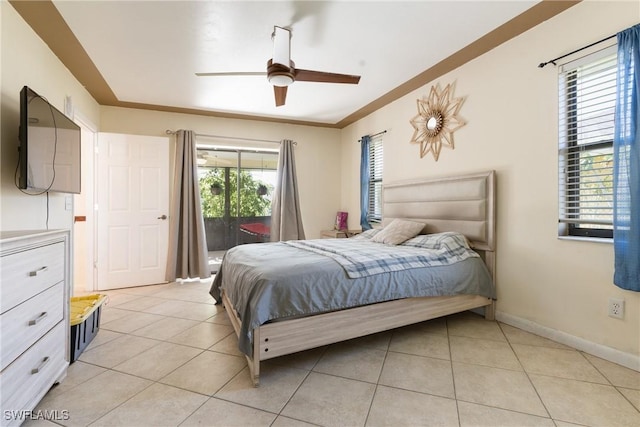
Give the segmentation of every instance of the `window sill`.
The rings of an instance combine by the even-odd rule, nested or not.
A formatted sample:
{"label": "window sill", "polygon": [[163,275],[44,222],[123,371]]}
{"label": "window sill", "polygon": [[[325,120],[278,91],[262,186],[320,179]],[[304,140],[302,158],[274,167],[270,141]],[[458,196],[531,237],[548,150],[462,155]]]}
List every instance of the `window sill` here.
{"label": "window sill", "polygon": [[591,237],[569,236],[558,236],[559,241],[560,240],[575,241],[585,242],[600,243],[604,243],[613,244],[613,239],[611,238],[599,238]]}

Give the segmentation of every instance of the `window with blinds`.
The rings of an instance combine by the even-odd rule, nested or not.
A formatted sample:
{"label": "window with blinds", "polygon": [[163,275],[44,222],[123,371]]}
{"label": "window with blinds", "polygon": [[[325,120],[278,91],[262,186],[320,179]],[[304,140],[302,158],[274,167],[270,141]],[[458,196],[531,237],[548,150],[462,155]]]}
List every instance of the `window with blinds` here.
{"label": "window with blinds", "polygon": [[612,238],[613,200],[613,144],[616,89],[616,45],[560,67],[559,84],[559,235],[604,238]]}
{"label": "window with blinds", "polygon": [[381,222],[382,218],[382,179],[384,162],[383,161],[383,140],[382,136],[377,136],[372,138],[370,142],[369,153],[370,180],[369,183],[369,199],[368,220],[370,223],[375,222]]}

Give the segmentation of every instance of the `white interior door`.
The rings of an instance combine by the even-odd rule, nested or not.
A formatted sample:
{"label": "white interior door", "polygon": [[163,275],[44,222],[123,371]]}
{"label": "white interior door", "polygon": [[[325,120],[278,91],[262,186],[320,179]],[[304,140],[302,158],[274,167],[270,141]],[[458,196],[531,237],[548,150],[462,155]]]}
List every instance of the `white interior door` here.
{"label": "white interior door", "polygon": [[82,115],[75,112],[74,121],[80,125],[82,145],[81,154],[81,193],[73,196],[74,223],[73,228],[73,263],[74,267],[73,282],[73,295],[85,292],[95,291],[95,255],[94,250],[95,246],[94,197],[95,180],[94,171],[94,157],[98,134],[95,126]]}
{"label": "white interior door", "polygon": [[97,266],[97,288],[101,290],[164,283],[168,248],[169,170],[169,138],[132,135],[100,133],[98,139],[97,170]]}

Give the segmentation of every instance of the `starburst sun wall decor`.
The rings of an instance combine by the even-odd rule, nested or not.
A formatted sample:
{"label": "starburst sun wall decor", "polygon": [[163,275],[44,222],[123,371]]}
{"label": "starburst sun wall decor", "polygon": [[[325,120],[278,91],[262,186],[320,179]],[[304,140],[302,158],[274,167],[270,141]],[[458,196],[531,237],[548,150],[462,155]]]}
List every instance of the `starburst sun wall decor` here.
{"label": "starburst sun wall decor", "polygon": [[464,100],[463,98],[453,98],[453,84],[448,84],[441,92],[438,85],[432,86],[429,95],[417,100],[418,115],[409,121],[415,130],[410,143],[420,144],[420,157],[422,158],[430,152],[437,162],[442,146],[454,149],[454,132],[466,123],[458,114]]}

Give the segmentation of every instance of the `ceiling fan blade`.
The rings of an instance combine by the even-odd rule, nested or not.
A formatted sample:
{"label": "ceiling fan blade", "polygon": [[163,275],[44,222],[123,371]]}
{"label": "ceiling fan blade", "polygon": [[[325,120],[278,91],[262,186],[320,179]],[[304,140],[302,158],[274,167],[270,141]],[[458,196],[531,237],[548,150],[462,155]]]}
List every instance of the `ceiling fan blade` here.
{"label": "ceiling fan blade", "polygon": [[274,90],[275,100],[276,107],[281,106],[283,106],[285,103],[287,91],[287,87],[285,86],[274,86]]}
{"label": "ceiling fan blade", "polygon": [[264,72],[211,72],[207,73],[195,73],[195,75],[200,77],[215,76],[264,76],[268,73]]}
{"label": "ceiling fan blade", "polygon": [[273,53],[272,62],[275,64],[280,64],[286,67],[290,67],[290,40],[291,34],[289,30],[278,26],[274,26],[274,31],[272,36],[273,42]]}
{"label": "ceiling fan blade", "polygon": [[295,80],[298,81],[316,82],[333,83],[358,84],[361,76],[325,72],[300,69],[295,69]]}

